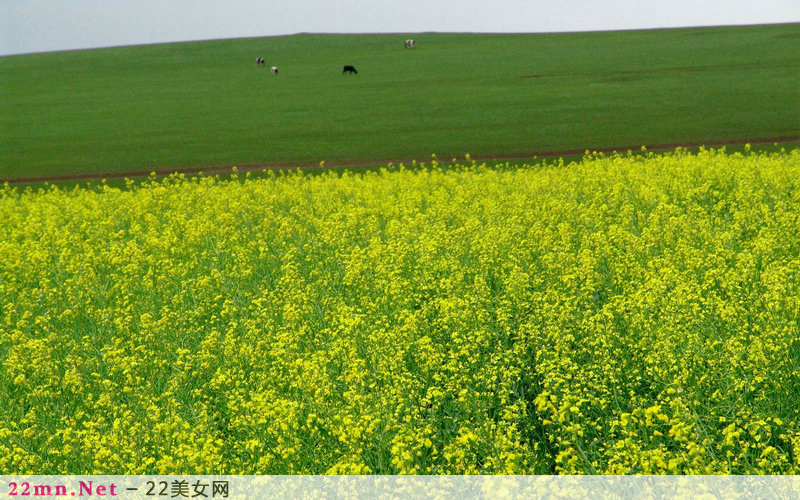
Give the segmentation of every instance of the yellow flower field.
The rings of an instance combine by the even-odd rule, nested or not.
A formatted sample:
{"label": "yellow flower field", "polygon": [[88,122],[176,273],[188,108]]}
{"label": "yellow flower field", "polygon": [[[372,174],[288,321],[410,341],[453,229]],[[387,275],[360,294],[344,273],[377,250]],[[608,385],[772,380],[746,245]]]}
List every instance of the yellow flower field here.
{"label": "yellow flower field", "polygon": [[589,155],[578,163],[535,163],[527,166],[426,164],[357,174],[168,177],[120,187],[0,189],[0,471],[5,474],[124,473],[236,474],[361,473],[408,474],[520,473],[657,474],[799,474],[800,464],[800,150],[778,154],[730,154],[713,150],[692,154],[680,150],[666,155]]}

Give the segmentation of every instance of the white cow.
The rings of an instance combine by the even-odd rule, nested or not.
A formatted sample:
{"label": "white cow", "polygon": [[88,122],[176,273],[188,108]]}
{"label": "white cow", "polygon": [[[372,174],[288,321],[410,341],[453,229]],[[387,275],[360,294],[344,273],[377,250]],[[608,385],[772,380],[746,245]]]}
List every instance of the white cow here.
{"label": "white cow", "polygon": [[270,70],[273,75],[277,75],[278,73],[278,67],[276,66],[272,66]]}
{"label": "white cow", "polygon": [[263,58],[259,57],[256,60],[256,65],[263,65],[265,64],[265,60]]}
{"label": "white cow", "polygon": [[413,39],[409,39],[405,41],[405,47],[403,48],[409,49],[409,48],[413,49],[415,45],[415,41]]}

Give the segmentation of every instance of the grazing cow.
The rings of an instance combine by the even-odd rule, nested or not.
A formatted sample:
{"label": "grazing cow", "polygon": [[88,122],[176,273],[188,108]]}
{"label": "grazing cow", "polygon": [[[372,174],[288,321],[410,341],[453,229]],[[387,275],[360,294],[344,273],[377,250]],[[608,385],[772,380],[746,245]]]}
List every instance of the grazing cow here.
{"label": "grazing cow", "polygon": [[415,42],[413,39],[409,39],[405,41],[405,44],[404,48],[407,49],[413,49],[415,46]]}
{"label": "grazing cow", "polygon": [[348,73],[351,74],[356,74],[358,73],[355,67],[351,65],[345,65],[343,69],[343,73],[342,74]]}
{"label": "grazing cow", "polygon": [[265,65],[265,61],[263,58],[259,57],[256,60],[256,65],[258,66]]}
{"label": "grazing cow", "polygon": [[278,73],[278,67],[276,66],[272,66],[270,70],[273,75],[277,75]]}

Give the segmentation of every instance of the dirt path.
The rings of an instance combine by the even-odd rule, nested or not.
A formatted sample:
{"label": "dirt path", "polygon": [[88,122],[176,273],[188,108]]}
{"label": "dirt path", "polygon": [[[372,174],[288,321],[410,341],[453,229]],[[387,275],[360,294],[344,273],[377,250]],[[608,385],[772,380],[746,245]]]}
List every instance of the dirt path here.
{"label": "dirt path", "polygon": [[[232,165],[226,166],[212,166],[142,171],[75,174],[44,177],[36,177],[0,179],[0,183],[18,184],[27,183],[77,181],[88,180],[134,178],[148,177],[154,171],[159,177],[175,173],[194,174],[201,173],[213,175],[231,173]],[[409,164],[415,159],[407,158],[402,160],[380,159],[358,159],[334,161],[325,161],[323,167],[319,163],[303,162],[277,162],[247,165],[237,165],[238,172],[303,168],[308,169],[320,169],[358,167],[405,163]],[[669,151],[681,147],[686,148],[731,146],[747,144],[762,144],[792,142],[800,142],[800,136],[790,136],[788,137],[758,138],[677,143],[670,143],[646,146],[648,151]],[[515,154],[472,156],[473,160],[481,162],[490,161],[529,160],[533,158],[557,158],[583,155],[587,149],[573,149],[569,150],[557,150]],[[594,148],[589,150],[609,154],[615,152],[640,151],[640,146],[621,146],[601,148]],[[430,158],[416,158],[417,162],[430,162]],[[442,156],[441,161],[448,162],[453,156]]]}

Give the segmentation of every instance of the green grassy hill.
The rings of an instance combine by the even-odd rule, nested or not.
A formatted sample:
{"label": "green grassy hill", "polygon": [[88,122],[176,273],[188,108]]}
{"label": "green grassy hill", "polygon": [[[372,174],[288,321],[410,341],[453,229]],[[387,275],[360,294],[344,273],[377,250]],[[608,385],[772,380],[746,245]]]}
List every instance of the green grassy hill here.
{"label": "green grassy hill", "polygon": [[[359,160],[379,161],[470,154],[483,156],[521,154],[555,150],[797,136],[800,125],[800,65],[797,58],[800,24],[569,34],[500,35],[456,34],[416,34],[417,49],[404,50],[405,35],[307,35],[144,46],[0,57],[0,179],[94,173],[128,172],[187,167]],[[281,69],[277,78],[253,63],[259,55]],[[341,75],[343,64],[356,65],[359,75]]]}

